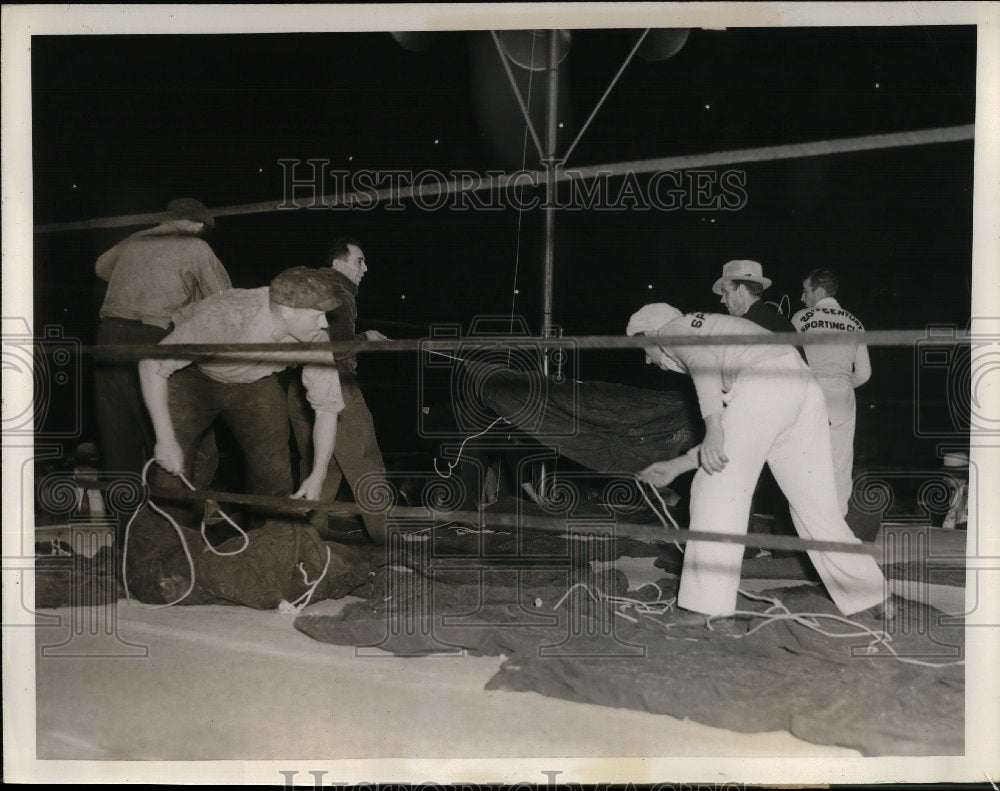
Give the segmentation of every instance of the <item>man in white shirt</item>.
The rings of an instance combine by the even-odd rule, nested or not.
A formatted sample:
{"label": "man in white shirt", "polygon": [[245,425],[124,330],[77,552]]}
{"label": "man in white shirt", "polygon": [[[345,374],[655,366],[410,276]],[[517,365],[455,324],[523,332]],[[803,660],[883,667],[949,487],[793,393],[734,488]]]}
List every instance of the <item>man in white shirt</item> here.
{"label": "man in white shirt", "polygon": [[[646,347],[646,360],[663,369],[691,375],[707,431],[701,446],[680,457],[648,467],[639,476],[657,486],[667,485],[677,474],[700,466],[691,487],[691,530],[731,534],[745,534],[752,495],[763,464],[767,462],[789,503],[795,528],[803,538],[859,543],[838,511],[833,478],[825,404],[821,389],[794,347],[785,344],[684,345],[671,343],[674,335],[772,335],[769,331],[743,318],[705,313],[684,314],[664,302],[645,306],[631,317],[626,334],[655,336],[656,346]],[[735,609],[744,549],[741,545],[691,541],[687,545],[678,595],[678,606],[706,616],[731,616]],[[808,551],[810,557],[836,606],[847,616],[880,605],[887,597],[886,581],[874,559],[866,554]]]}
{"label": "man in white shirt", "polygon": [[841,513],[846,515],[853,484],[854,439],[856,420],[856,403],[854,390],[868,381],[872,373],[867,347],[859,339],[865,328],[856,317],[842,308],[835,298],[839,285],[836,275],[828,269],[816,269],[804,278],[801,300],[807,307],[793,315],[792,324],[799,333],[841,333],[855,336],[859,342],[840,344],[806,344],[804,348],[808,363],[825,396],[829,421],[829,429],[838,501]]}

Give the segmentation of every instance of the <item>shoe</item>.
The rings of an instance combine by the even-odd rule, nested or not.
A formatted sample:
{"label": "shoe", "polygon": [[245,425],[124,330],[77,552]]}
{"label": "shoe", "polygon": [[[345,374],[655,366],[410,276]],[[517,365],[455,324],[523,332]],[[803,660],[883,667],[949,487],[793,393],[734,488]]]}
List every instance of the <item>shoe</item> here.
{"label": "shoe", "polygon": [[896,607],[891,594],[886,600],[865,611],[872,618],[876,621],[885,623],[893,621],[896,616]]}
{"label": "shoe", "polygon": [[746,620],[735,616],[709,616],[693,611],[679,609],[671,616],[670,625],[685,627],[703,627],[708,631],[730,634],[744,634],[747,630]]}
{"label": "shoe", "polygon": [[684,627],[705,626],[707,617],[704,614],[688,610],[679,609],[671,615],[670,625]]}
{"label": "shoe", "polygon": [[734,616],[726,617],[714,617],[710,620],[706,619],[706,627],[709,631],[730,636],[737,637],[745,635],[748,629],[748,623],[746,618],[738,618]]}

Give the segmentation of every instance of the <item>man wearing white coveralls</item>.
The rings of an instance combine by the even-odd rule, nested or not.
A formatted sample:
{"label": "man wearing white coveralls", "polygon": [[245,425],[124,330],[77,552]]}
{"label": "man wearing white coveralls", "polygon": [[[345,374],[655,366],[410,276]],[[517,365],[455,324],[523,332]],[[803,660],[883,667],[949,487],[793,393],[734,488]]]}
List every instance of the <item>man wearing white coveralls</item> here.
{"label": "man wearing white coveralls", "polygon": [[[769,331],[739,317],[701,313],[684,314],[666,303],[654,303],[632,315],[626,334],[654,336],[665,345],[646,348],[647,363],[692,376],[707,433],[701,446],[679,458],[649,467],[641,477],[662,486],[682,471],[700,466],[691,487],[691,530],[732,534],[746,533],[752,493],[765,461],[788,500],[795,529],[805,539],[859,543],[840,514],[834,483],[826,409],[823,392],[794,347],[786,345],[671,345],[672,336],[771,335]],[[742,545],[692,541],[687,544],[678,597],[678,606],[710,617],[734,614],[744,549]],[[845,616],[880,605],[887,598],[886,581],[874,559],[866,554],[808,551],[810,557],[836,606]]]}

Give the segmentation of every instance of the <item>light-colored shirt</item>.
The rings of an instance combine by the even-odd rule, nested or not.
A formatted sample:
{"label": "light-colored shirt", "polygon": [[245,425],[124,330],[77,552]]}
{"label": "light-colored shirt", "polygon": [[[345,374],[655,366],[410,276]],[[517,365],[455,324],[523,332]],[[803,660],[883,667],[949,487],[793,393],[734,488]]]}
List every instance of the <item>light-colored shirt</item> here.
{"label": "light-colored shirt", "polygon": [[201,224],[178,218],[131,235],[101,255],[95,265],[96,274],[109,283],[100,316],[135,320],[168,329],[173,314],[186,305],[196,302],[212,294],[232,288],[229,276],[209,245],[194,234]]}
{"label": "light-colored shirt", "polygon": [[[664,342],[664,346],[668,352],[692,377],[703,417],[721,412],[740,376],[764,365],[779,364],[805,371],[805,365],[793,347],[786,345],[759,345],[753,344],[698,346],[682,346]],[[746,319],[728,315],[705,313],[689,313],[676,318],[659,329],[653,337],[669,341],[670,336],[683,335],[707,336],[712,335],[774,335],[770,331]]]}
{"label": "light-colored shirt", "polygon": [[806,308],[795,313],[792,318],[792,324],[799,333],[842,333],[859,335],[858,343],[834,344],[806,344],[804,348],[810,368],[818,378],[831,378],[852,379],[859,354],[864,354],[867,362],[867,349],[860,342],[864,327],[858,319],[840,306],[834,297],[823,297],[811,308]]}
{"label": "light-colored shirt", "polygon": [[[269,287],[254,289],[232,289],[206,298],[179,311],[173,318],[175,329],[162,340],[162,344],[299,343],[296,339],[287,335],[278,337],[271,314]],[[282,352],[256,352],[230,353],[225,358],[181,359],[157,360],[157,372],[165,378],[193,362],[207,377],[225,384],[240,384],[251,383],[300,363],[281,359]],[[315,411],[340,412],[344,406],[338,373],[330,352],[316,352],[311,355],[330,364],[304,364],[302,378],[309,401]]]}

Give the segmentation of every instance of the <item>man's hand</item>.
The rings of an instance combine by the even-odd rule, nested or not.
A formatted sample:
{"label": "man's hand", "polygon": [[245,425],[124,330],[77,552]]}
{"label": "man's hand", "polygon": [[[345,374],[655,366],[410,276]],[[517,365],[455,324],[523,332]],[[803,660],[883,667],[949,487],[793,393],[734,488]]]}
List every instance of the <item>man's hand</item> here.
{"label": "man's hand", "polygon": [[302,484],[298,490],[289,497],[292,499],[301,499],[315,501],[320,499],[326,471],[325,467],[319,475],[312,474],[303,480]]}
{"label": "man's hand", "polygon": [[651,485],[658,489],[668,486],[676,477],[696,467],[697,463],[686,454],[667,461],[654,463],[638,473],[637,477],[642,481]]}
{"label": "man's hand", "polygon": [[167,472],[175,476],[183,474],[184,470],[184,458],[182,449],[175,439],[157,441],[154,448],[154,456],[158,464]]}
{"label": "man's hand", "polygon": [[372,341],[389,340],[389,338],[380,332],[376,330],[367,330],[362,333],[365,336],[367,340]]}
{"label": "man's hand", "polygon": [[724,430],[721,423],[721,414],[710,415],[705,418],[706,426],[706,435],[701,445],[700,460],[701,467],[709,474],[722,471],[725,467],[729,460],[724,451]]}

